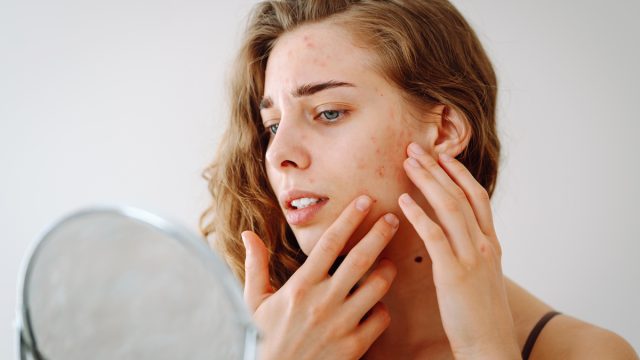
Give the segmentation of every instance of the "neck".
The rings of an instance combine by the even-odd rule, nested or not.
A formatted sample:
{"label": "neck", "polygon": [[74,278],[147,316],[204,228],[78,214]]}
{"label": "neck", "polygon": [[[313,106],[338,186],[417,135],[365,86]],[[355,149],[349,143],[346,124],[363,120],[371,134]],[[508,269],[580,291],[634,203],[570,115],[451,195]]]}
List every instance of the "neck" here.
{"label": "neck", "polygon": [[391,322],[389,326],[370,348],[366,355],[366,359],[383,358],[413,358],[417,353],[446,351],[449,347],[440,316],[433,278],[431,261],[424,244],[411,225],[406,221],[401,221],[401,225],[396,234],[380,256],[391,260],[397,267],[397,275],[389,291],[381,301],[389,308]]}

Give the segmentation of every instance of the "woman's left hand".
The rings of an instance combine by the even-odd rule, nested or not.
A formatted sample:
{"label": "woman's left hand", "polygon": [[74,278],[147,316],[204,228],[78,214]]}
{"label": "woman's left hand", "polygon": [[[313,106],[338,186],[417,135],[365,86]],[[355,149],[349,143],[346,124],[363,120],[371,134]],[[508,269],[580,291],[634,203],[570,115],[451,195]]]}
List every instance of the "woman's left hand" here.
{"label": "woman's left hand", "polygon": [[515,359],[520,357],[513,321],[507,297],[501,265],[501,248],[495,232],[488,193],[474,178],[464,165],[455,159],[441,155],[438,161],[415,144],[411,144],[408,149],[409,158],[403,163],[409,177],[421,192],[434,210],[440,224],[435,223],[408,194],[401,195],[398,201],[402,211],[424,242],[432,261],[433,275],[442,322],[454,355],[456,359]]}

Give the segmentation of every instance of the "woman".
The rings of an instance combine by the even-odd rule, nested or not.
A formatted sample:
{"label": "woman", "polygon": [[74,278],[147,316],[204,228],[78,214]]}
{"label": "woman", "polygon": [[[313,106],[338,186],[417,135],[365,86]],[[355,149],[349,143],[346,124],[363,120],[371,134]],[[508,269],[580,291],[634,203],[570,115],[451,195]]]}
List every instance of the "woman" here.
{"label": "woman", "polygon": [[232,120],[207,175],[214,202],[203,216],[203,230],[245,285],[245,299],[263,336],[260,353],[263,359],[410,359],[417,358],[529,359],[637,359],[637,355],[623,339],[613,333],[557,312],[501,274],[501,249],[493,224],[489,199],[496,185],[500,145],[495,130],[496,78],[490,62],[472,29],[453,6],[444,0],[348,1],[265,1],[255,7],[232,80]]}

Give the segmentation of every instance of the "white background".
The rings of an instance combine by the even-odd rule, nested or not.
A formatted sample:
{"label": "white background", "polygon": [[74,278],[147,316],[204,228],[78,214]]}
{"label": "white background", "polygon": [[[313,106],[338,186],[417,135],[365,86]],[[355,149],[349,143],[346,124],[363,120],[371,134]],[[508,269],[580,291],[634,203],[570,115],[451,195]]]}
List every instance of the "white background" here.
{"label": "white background", "polygon": [[[18,271],[27,247],[57,218],[85,206],[108,203],[137,206],[164,215],[197,231],[197,219],[209,200],[201,172],[212,156],[225,122],[224,78],[236,49],[241,28],[252,1],[146,0],[80,1],[0,0],[0,323],[0,358],[11,358],[14,344],[13,324]],[[639,135],[640,65],[640,3],[636,1],[555,1],[459,0],[454,2],[475,28],[493,60],[500,79],[499,125],[504,154],[497,192],[493,200],[496,226],[504,249],[504,272],[560,311],[618,332],[640,350],[640,266],[636,263],[640,248],[639,205],[640,164],[636,147]]]}

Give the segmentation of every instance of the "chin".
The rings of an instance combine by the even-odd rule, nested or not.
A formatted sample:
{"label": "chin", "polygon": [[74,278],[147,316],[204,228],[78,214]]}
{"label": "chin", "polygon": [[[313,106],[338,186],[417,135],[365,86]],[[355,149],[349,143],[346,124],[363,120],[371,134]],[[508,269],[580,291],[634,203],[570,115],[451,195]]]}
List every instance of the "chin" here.
{"label": "chin", "polygon": [[307,230],[295,231],[294,230],[294,234],[299,245],[301,249],[305,254],[305,255],[309,256],[312,250],[321,238],[322,232],[314,231],[310,229],[305,229]]}
{"label": "chin", "polygon": [[[305,254],[305,255],[309,256],[313,249],[317,244],[322,236],[323,232],[307,231],[300,231],[294,232],[297,241],[301,249]],[[338,256],[343,256],[347,254],[358,242],[356,233],[346,242],[346,244]]]}

